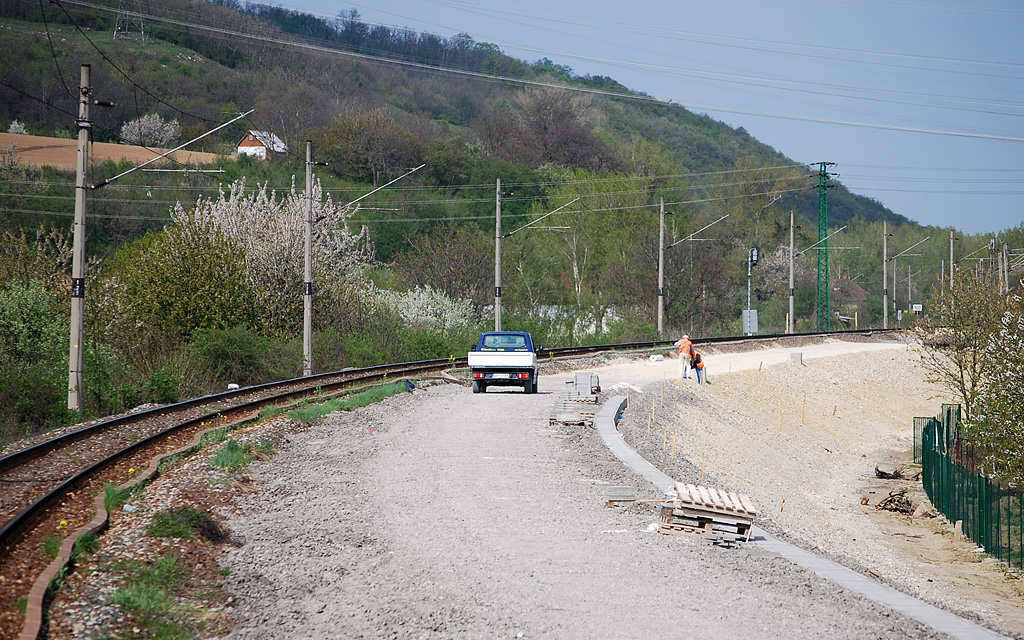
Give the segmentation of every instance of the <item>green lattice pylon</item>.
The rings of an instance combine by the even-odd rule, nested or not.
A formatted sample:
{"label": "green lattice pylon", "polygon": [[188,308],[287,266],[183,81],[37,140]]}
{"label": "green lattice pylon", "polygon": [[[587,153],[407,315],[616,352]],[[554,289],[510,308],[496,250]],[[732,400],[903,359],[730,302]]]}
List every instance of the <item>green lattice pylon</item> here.
{"label": "green lattice pylon", "polygon": [[818,175],[819,203],[818,229],[819,233],[817,271],[817,328],[818,332],[831,330],[830,288],[828,229],[828,210],[827,203],[828,175],[827,166],[835,164],[830,162],[820,162]]}

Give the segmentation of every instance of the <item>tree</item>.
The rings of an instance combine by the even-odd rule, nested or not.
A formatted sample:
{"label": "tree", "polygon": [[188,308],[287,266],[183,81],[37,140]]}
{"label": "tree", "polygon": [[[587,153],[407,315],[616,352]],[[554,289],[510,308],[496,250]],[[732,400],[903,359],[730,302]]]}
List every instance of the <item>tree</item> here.
{"label": "tree", "polygon": [[177,120],[166,121],[158,114],[153,113],[141,116],[124,124],[121,129],[120,140],[122,144],[138,145],[151,147],[168,148],[176,144],[180,137],[181,129]]}
{"label": "tree", "polygon": [[411,131],[399,125],[388,110],[382,107],[375,109],[340,115],[330,126],[317,132],[313,139],[319,154],[326,158],[334,171],[341,175],[354,179],[369,179],[377,187],[384,178],[416,163],[422,154],[423,143],[420,138]]}
{"label": "tree", "polygon": [[238,248],[245,266],[247,282],[257,306],[261,333],[273,336],[299,335],[302,326],[305,220],[307,206],[311,206],[314,221],[312,242],[314,279],[320,297],[328,300],[335,294],[341,295],[345,280],[355,276],[359,267],[367,263],[372,254],[365,227],[353,234],[346,225],[353,212],[336,205],[329,195],[324,195],[319,181],[314,181],[312,193],[299,192],[293,184],[289,192],[280,196],[265,185],[247,194],[244,179],[232,184],[228,192],[221,191],[216,199],[198,199],[194,210],[188,210],[178,204],[172,214],[175,220],[186,220],[193,217]]}
{"label": "tree", "polygon": [[494,261],[494,241],[481,231],[472,227],[452,223],[435,228],[428,233],[415,236],[411,241],[411,250],[399,255],[394,264],[400,283],[410,288],[426,287],[435,289],[454,299],[466,298],[472,301],[476,311],[480,312],[485,305],[493,303]]}
{"label": "tree", "polygon": [[965,421],[966,434],[979,453],[986,469],[991,469],[993,477],[1003,484],[1021,486],[1024,481],[1024,383],[1024,299],[1019,294],[1009,298],[1009,307],[1000,319],[999,331],[990,335],[984,350],[986,359],[994,368],[988,372],[984,393],[978,398],[972,417]]}
{"label": "tree", "polygon": [[109,302],[108,339],[120,345],[125,352],[131,353],[131,342],[153,327],[167,339],[185,342],[196,329],[221,328],[254,323],[257,318],[257,301],[242,246],[199,211],[183,209],[175,213],[173,222],[164,231],[148,235],[121,252],[103,284],[99,297]]}
{"label": "tree", "polygon": [[927,373],[926,379],[950,390],[962,402],[964,419],[969,421],[974,418],[975,408],[985,389],[989,376],[999,368],[999,362],[993,359],[994,351],[989,348],[990,339],[1002,329],[1000,322],[1006,302],[988,272],[969,270],[958,274],[949,281],[944,289],[935,291],[928,306],[932,311],[914,329],[922,345],[921,361]]}

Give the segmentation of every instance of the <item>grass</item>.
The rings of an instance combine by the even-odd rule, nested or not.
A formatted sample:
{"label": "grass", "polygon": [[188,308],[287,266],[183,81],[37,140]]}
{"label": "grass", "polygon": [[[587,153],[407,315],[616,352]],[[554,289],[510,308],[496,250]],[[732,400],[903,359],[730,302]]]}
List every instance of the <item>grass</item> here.
{"label": "grass", "polygon": [[284,413],[283,409],[277,406],[268,406],[263,408],[259,411],[258,418],[260,420],[271,419],[269,418],[275,417]]}
{"label": "grass", "polygon": [[218,542],[224,539],[225,535],[218,524],[207,513],[189,506],[184,506],[155,513],[152,522],[145,533],[153,537],[170,537],[191,540],[196,533],[213,542]]}
{"label": "grass", "polygon": [[333,412],[357,409],[380,401],[388,397],[408,391],[403,380],[370,388],[357,394],[344,399],[335,399],[319,404],[301,405],[287,414],[288,417],[293,419],[311,424],[323,416]]}
{"label": "grass", "polygon": [[43,553],[50,558],[55,558],[59,551],[62,543],[62,539],[56,536],[51,535],[44,540],[43,545]]}
{"label": "grass", "polygon": [[135,561],[121,561],[110,564],[111,571],[123,573],[126,584],[109,597],[109,601],[138,616],[138,626],[148,631],[148,636],[160,640],[185,640],[192,635],[184,626],[166,617],[175,613],[177,608],[175,595],[185,584],[191,574],[190,568],[180,562],[177,554],[167,554],[159,558],[151,565]]}
{"label": "grass", "polygon": [[236,439],[231,439],[224,444],[214,455],[211,461],[212,466],[231,471],[236,471],[246,466],[252,459],[247,453],[244,447]]}
{"label": "grass", "polygon": [[131,489],[118,489],[117,485],[108,482],[104,486],[104,505],[109,514],[113,512],[127,502],[131,495]]}
{"label": "grass", "polygon": [[225,428],[216,428],[205,433],[200,440],[199,447],[203,448],[223,442],[228,439],[228,430]]}

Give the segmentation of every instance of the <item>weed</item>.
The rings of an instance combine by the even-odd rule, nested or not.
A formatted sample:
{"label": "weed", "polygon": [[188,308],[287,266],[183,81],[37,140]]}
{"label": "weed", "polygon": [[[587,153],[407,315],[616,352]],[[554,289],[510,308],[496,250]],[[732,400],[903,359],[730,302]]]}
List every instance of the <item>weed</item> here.
{"label": "weed", "polygon": [[115,484],[107,482],[104,486],[104,505],[109,514],[111,513],[127,502],[131,495],[131,489],[119,489]]}
{"label": "weed", "polygon": [[141,615],[161,615],[169,612],[174,601],[173,597],[166,589],[152,585],[131,584],[117,590],[110,598],[110,602],[121,606],[131,612]]}
{"label": "weed", "polygon": [[44,540],[43,545],[43,553],[50,558],[56,558],[62,544],[62,539],[51,535]]}
{"label": "weed", "polygon": [[188,567],[178,562],[179,556],[175,554],[167,554],[157,559],[151,566],[138,561],[120,561],[109,565],[112,571],[124,573],[126,584],[109,597],[109,602],[123,607],[127,610],[140,616],[148,627],[153,621],[148,619],[155,615],[163,615],[169,613],[174,605],[174,591],[184,583],[192,572]]}
{"label": "weed", "polygon": [[215,445],[227,440],[228,436],[228,430],[225,428],[217,428],[209,431],[203,435],[200,441],[200,448]]}
{"label": "weed", "polygon": [[263,440],[254,444],[247,444],[245,448],[248,455],[254,459],[265,461],[270,459],[272,457],[276,450],[275,446],[272,440]]}
{"label": "weed", "polygon": [[85,533],[75,541],[72,551],[72,559],[76,560],[85,555],[90,555],[96,552],[99,547],[99,541],[96,535],[92,533]]}
{"label": "weed", "polygon": [[390,396],[405,392],[406,388],[404,382],[394,382],[370,388],[346,399],[334,399],[318,405],[307,406],[301,402],[297,405],[296,409],[287,414],[290,418],[311,424],[321,417],[332,412],[350,410],[366,406],[380,401]]}
{"label": "weed", "polygon": [[283,409],[275,405],[271,406],[268,406],[261,409],[258,415],[258,419],[262,420],[269,419],[276,416],[283,414]]}
{"label": "weed", "polygon": [[27,611],[28,595],[24,595],[19,597],[15,601],[15,605],[17,609],[20,613],[25,614]]}
{"label": "weed", "polygon": [[224,539],[225,534],[218,524],[206,513],[190,506],[185,506],[158,512],[154,516],[152,524],[147,528],[147,534],[154,537],[171,537],[191,540],[194,533],[198,533],[206,539],[212,542],[219,542]]}
{"label": "weed", "polygon": [[235,439],[231,439],[226,443],[216,452],[211,461],[212,466],[224,469],[228,471],[236,471],[242,468],[249,463],[252,459],[241,445]]}

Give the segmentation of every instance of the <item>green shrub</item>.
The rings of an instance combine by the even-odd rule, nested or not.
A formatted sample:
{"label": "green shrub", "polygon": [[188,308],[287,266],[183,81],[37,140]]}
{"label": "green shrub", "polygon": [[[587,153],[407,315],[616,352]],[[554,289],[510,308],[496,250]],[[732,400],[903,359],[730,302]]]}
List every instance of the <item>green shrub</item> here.
{"label": "green shrub", "polygon": [[216,467],[231,471],[237,470],[248,464],[252,459],[241,445],[236,440],[231,439],[218,450],[213,457],[211,464]]}
{"label": "green shrub", "polygon": [[75,423],[80,415],[67,409],[67,370],[60,376],[50,369],[34,366],[0,372],[0,443],[6,443],[35,434],[56,426]]}
{"label": "green shrub", "polygon": [[190,341],[189,348],[199,362],[210,371],[215,381],[221,384],[235,383],[245,386],[266,380],[269,369],[268,358],[272,345],[271,341],[258,335],[245,326],[236,326],[227,329],[211,328],[198,330],[193,333]]}
{"label": "green shrub", "polygon": [[153,521],[147,529],[147,535],[154,537],[170,537],[191,540],[196,532],[211,542],[220,542],[226,536],[215,520],[205,512],[186,505],[182,507],[161,511],[154,514]]}
{"label": "green shrub", "polygon": [[[429,360],[447,358],[453,353],[456,346],[440,332],[435,330],[418,330],[411,333],[407,342],[405,361]],[[459,351],[461,355],[461,346]]]}

